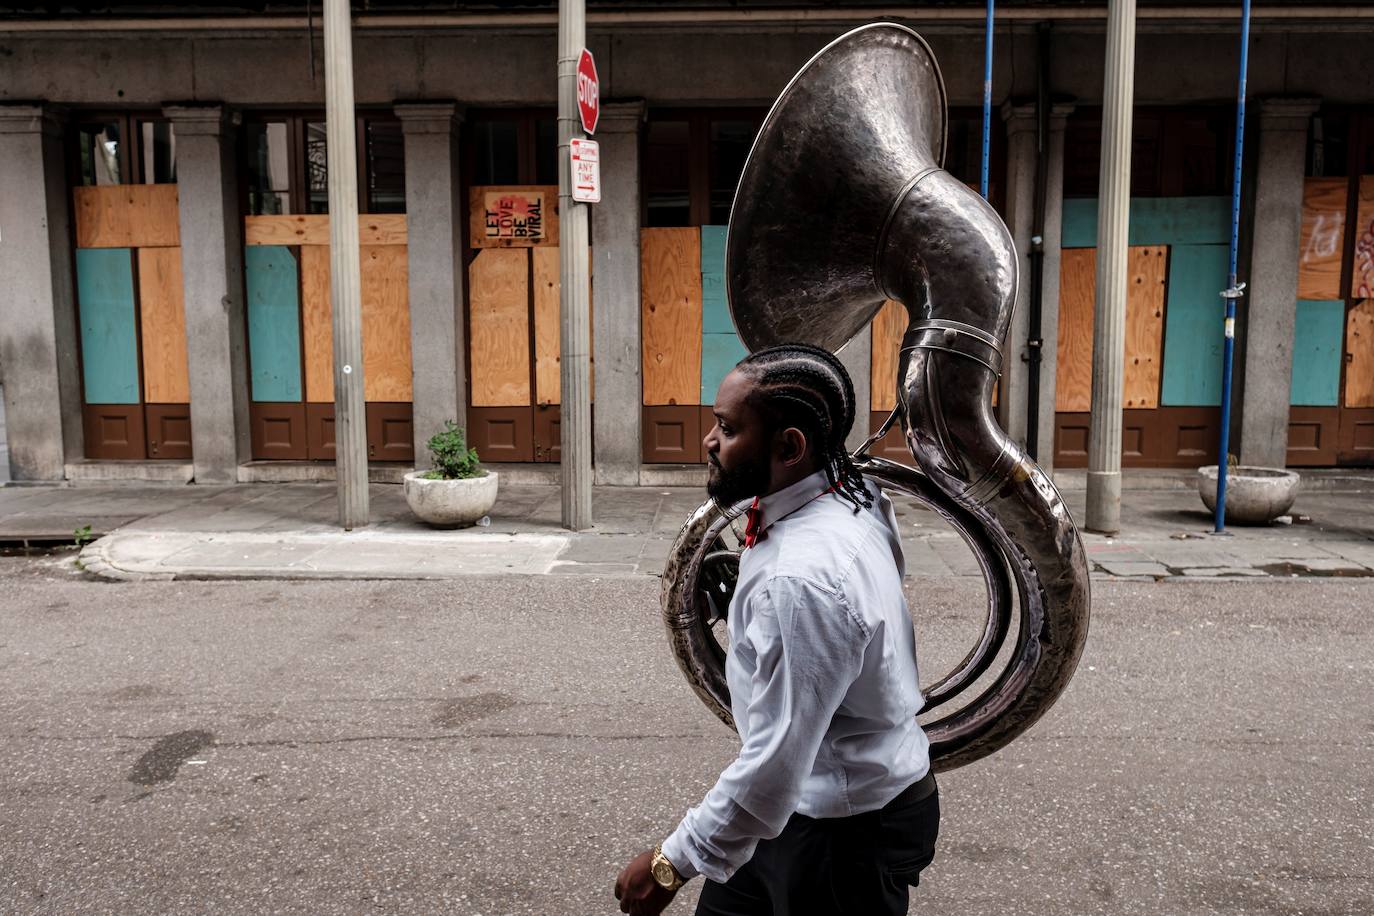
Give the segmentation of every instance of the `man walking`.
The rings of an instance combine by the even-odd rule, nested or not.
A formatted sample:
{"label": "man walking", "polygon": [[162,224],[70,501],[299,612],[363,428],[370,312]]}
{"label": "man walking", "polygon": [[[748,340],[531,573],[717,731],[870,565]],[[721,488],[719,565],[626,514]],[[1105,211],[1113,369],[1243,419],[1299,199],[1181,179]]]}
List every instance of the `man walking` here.
{"label": "man walking", "polygon": [[903,557],[891,503],[851,463],[844,445],[856,413],[852,383],[839,360],[827,351],[799,344],[757,350],[721,381],[714,408],[716,423],[703,441],[709,456],[708,494],[724,506],[751,498],[738,583],[728,614],[730,646],[725,670],[742,749],[705,797],[660,845],[629,862],[614,888],[623,913],[658,916],[686,880],[704,876],[697,916],[895,916],[908,913],[909,889],[933,858],[939,818],[938,796],[929,765],[928,742],[915,717],[923,702],[918,686],[914,635],[902,591]]}

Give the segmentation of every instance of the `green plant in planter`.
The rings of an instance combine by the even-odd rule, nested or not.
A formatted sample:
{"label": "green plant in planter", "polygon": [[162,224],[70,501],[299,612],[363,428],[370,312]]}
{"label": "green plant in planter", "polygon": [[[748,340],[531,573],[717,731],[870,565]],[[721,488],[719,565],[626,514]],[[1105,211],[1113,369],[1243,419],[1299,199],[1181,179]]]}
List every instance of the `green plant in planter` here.
{"label": "green plant in planter", "polygon": [[465,431],[452,420],[447,420],[444,429],[430,438],[426,445],[431,453],[435,467],[423,475],[425,479],[464,479],[483,476],[485,472],[480,464],[477,452],[466,443]]}

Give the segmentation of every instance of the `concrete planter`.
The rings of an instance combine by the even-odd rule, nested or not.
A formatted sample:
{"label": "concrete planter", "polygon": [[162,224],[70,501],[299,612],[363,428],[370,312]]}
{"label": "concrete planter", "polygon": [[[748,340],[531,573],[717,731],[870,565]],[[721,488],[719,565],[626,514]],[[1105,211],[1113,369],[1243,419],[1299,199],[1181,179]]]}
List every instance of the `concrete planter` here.
{"label": "concrete planter", "polygon": [[[1300,476],[1295,472],[1282,469],[1239,466],[1228,469],[1226,509],[1226,522],[1241,524],[1266,524],[1289,511],[1300,489]],[[1218,475],[1218,466],[1205,466],[1198,469],[1198,492],[1208,510],[1215,512]]]}
{"label": "concrete planter", "polygon": [[498,474],[488,471],[483,476],[464,479],[428,479],[422,476],[425,472],[414,472],[404,476],[404,493],[410,509],[421,520],[436,528],[456,528],[470,526],[489,513],[495,503],[498,489]]}

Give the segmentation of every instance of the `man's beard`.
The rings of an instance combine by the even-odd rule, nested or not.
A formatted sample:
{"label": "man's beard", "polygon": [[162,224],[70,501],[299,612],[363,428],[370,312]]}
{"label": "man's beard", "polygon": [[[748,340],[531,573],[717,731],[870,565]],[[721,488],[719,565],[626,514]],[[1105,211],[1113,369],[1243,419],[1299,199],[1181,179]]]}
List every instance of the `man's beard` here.
{"label": "man's beard", "polygon": [[727,470],[710,458],[708,462],[712,473],[708,476],[707,494],[720,505],[729,506],[742,500],[761,495],[767,490],[770,479],[770,470],[766,462],[744,462],[733,468]]}

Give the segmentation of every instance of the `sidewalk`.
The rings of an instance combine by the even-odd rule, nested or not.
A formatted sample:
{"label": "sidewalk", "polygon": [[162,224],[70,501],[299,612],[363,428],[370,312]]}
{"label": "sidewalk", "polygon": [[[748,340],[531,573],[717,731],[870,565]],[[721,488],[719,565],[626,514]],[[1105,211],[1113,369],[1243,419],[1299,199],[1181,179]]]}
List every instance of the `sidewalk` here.
{"label": "sidewalk", "polygon": [[[90,539],[79,559],[89,573],[116,579],[224,578],[447,578],[471,574],[659,575],[676,532],[705,494],[695,488],[598,488],[594,494],[595,530],[572,534],[559,527],[561,504],[557,486],[504,484],[489,526],[438,532],[413,521],[399,485],[373,484],[370,526],[347,533],[337,528],[333,484],[295,483],[222,486],[151,485],[94,487],[11,486],[0,488],[0,545],[11,549],[73,542],[75,531],[90,525]],[[1168,580],[1241,577],[1374,577],[1374,480],[1352,476],[1340,489],[1316,488],[1299,496],[1294,518],[1310,517],[1311,522],[1258,528],[1233,527],[1229,536],[1210,535],[1211,519],[1191,489],[1126,489],[1123,499],[1121,536],[1083,535],[1095,576]],[[959,537],[932,513],[904,498],[897,503],[910,575],[974,576],[978,567]],[[1085,493],[1068,480],[1063,493],[1076,519],[1083,519]]]}

